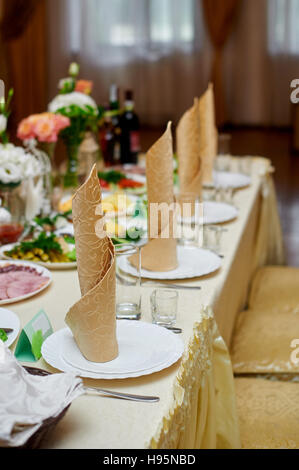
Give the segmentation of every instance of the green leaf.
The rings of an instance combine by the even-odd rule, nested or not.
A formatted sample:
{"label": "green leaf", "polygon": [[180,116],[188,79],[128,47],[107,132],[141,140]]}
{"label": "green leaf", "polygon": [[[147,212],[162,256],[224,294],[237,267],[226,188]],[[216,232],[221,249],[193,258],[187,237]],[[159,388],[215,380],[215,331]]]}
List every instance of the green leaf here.
{"label": "green leaf", "polygon": [[43,337],[42,330],[38,330],[33,334],[31,343],[32,345],[32,352],[35,357],[36,360],[39,360],[41,357],[41,349],[43,342]]}
{"label": "green leaf", "polygon": [[126,179],[126,175],[123,173],[119,171],[113,170],[111,170],[107,172],[98,172],[98,176],[99,178],[104,180],[109,183],[116,184],[122,179]]}
{"label": "green leaf", "polygon": [[8,337],[4,330],[0,329],[0,340],[3,340],[1,341],[6,342],[8,338]]}
{"label": "green leaf", "polygon": [[[40,248],[46,253],[51,250],[57,251],[58,253],[62,253],[62,249],[59,243],[55,240],[56,236],[55,234],[51,234],[47,236],[46,232],[41,232],[36,240],[23,242],[19,245],[20,250],[24,253],[25,253],[34,249],[35,248]],[[18,244],[15,248],[15,249],[18,248]]]}
{"label": "green leaf", "polygon": [[64,236],[64,240],[69,244],[73,244],[74,246],[75,242],[75,238],[70,236]]}
{"label": "green leaf", "polygon": [[76,260],[76,249],[74,248],[73,250],[67,253],[66,254],[66,255],[70,261],[75,262]]}
{"label": "green leaf", "polygon": [[40,217],[35,217],[34,220],[38,225],[42,226],[46,224],[47,225],[54,226],[55,221],[49,217],[39,218]]}

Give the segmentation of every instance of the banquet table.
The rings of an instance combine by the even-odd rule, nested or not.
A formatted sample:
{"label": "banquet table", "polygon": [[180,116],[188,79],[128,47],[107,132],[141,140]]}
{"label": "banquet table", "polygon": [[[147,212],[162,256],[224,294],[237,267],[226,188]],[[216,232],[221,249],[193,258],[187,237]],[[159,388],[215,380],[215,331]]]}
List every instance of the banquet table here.
{"label": "banquet table", "polygon": [[[106,380],[84,379],[86,385],[145,395],[159,395],[159,403],[146,404],[88,395],[81,396],[74,401],[66,415],[43,444],[43,448],[95,448],[102,449],[175,448],[179,449],[206,448],[240,448],[240,440],[235,400],[233,376],[229,353],[229,348],[237,314],[244,308],[251,279],[256,269],[264,264],[284,264],[284,256],[282,238],[272,177],[272,168],[269,160],[254,156],[251,167],[251,185],[235,193],[234,202],[239,211],[238,217],[224,226],[228,229],[223,234],[221,252],[223,256],[221,269],[213,274],[200,278],[175,282],[187,285],[201,286],[200,290],[179,290],[179,303],[177,325],[183,329],[182,338],[185,344],[185,350],[182,359],[167,369],[147,376],[118,380]],[[53,281],[47,290],[32,298],[9,306],[11,310],[18,314],[23,326],[43,307],[55,331],[65,327],[64,318],[70,306],[81,297],[76,269],[64,271],[53,271]],[[149,297],[154,287],[145,284],[142,288],[142,321],[151,321]],[[35,366],[54,372],[52,368],[42,359]],[[237,165],[238,159],[232,156],[232,163]]]}

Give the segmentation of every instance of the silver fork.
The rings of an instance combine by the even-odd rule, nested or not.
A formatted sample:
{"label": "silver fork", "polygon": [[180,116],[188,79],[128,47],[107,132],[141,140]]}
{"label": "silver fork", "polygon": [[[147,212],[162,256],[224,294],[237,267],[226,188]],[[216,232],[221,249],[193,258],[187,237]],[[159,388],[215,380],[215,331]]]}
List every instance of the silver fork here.
{"label": "silver fork", "polygon": [[[152,403],[157,402],[161,399],[156,396],[149,396],[137,395],[119,392],[112,391],[104,389],[93,387],[88,387],[84,386],[83,388],[86,393],[92,393],[96,395],[111,397],[127,400],[134,401]],[[25,366],[24,367],[30,374],[37,375],[42,375],[44,376],[51,375],[54,373],[38,368],[32,368]]]}
{"label": "silver fork", "polygon": [[147,396],[131,394],[113,391],[91,387],[84,387],[84,389],[88,394],[90,393],[98,395],[116,398],[133,401],[151,403],[157,402],[161,399],[160,398],[156,396]]}

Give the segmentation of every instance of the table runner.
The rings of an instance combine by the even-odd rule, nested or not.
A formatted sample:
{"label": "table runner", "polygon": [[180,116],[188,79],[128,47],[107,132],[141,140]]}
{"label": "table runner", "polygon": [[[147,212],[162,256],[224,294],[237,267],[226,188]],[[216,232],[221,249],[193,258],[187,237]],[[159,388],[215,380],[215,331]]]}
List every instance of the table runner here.
{"label": "table runner", "polygon": [[[217,274],[186,281],[187,285],[201,285],[199,292],[180,290],[179,295],[179,311],[177,325],[183,328],[183,337],[186,347],[182,360],[165,370],[145,377],[111,381],[87,379],[85,383],[89,385],[129,392],[160,396],[160,403],[144,404],[91,396],[79,397],[72,405],[66,416],[42,446],[49,448],[233,448],[240,447],[238,424],[235,403],[232,369],[227,347],[230,343],[236,316],[244,307],[251,277],[257,267],[271,260],[271,264],[282,264],[284,260],[282,240],[269,161],[262,158],[253,158],[252,185],[235,193],[235,203],[240,211],[239,218],[226,225],[228,231],[223,234],[223,265]],[[22,327],[41,307],[46,310],[55,331],[64,327],[64,316],[70,305],[81,297],[76,271],[55,271],[53,275],[53,283],[46,292],[20,303],[9,306],[21,319]],[[142,287],[142,321],[150,321],[149,297],[153,288]],[[42,358],[37,366],[53,371]]]}

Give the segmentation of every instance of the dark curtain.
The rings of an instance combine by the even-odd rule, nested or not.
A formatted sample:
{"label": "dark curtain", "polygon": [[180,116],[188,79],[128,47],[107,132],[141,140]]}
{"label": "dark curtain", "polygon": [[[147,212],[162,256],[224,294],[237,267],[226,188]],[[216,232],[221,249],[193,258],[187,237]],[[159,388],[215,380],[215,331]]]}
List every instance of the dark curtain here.
{"label": "dark curtain", "polygon": [[47,81],[46,58],[46,0],[4,0],[3,11],[1,25],[1,48],[5,58],[5,63],[2,61],[1,67],[6,69],[2,75],[6,82],[6,92],[10,86],[14,88],[15,94],[12,106],[13,112],[10,121],[10,129],[15,128],[20,120],[30,114],[43,111],[47,104]]}
{"label": "dark curtain", "polygon": [[234,19],[240,0],[202,0],[205,20],[214,49],[214,55],[211,76],[211,80],[214,85],[215,98],[216,116],[217,124],[220,125],[224,124],[226,120],[226,110],[222,76],[222,53],[225,43],[228,38],[232,28]]}

